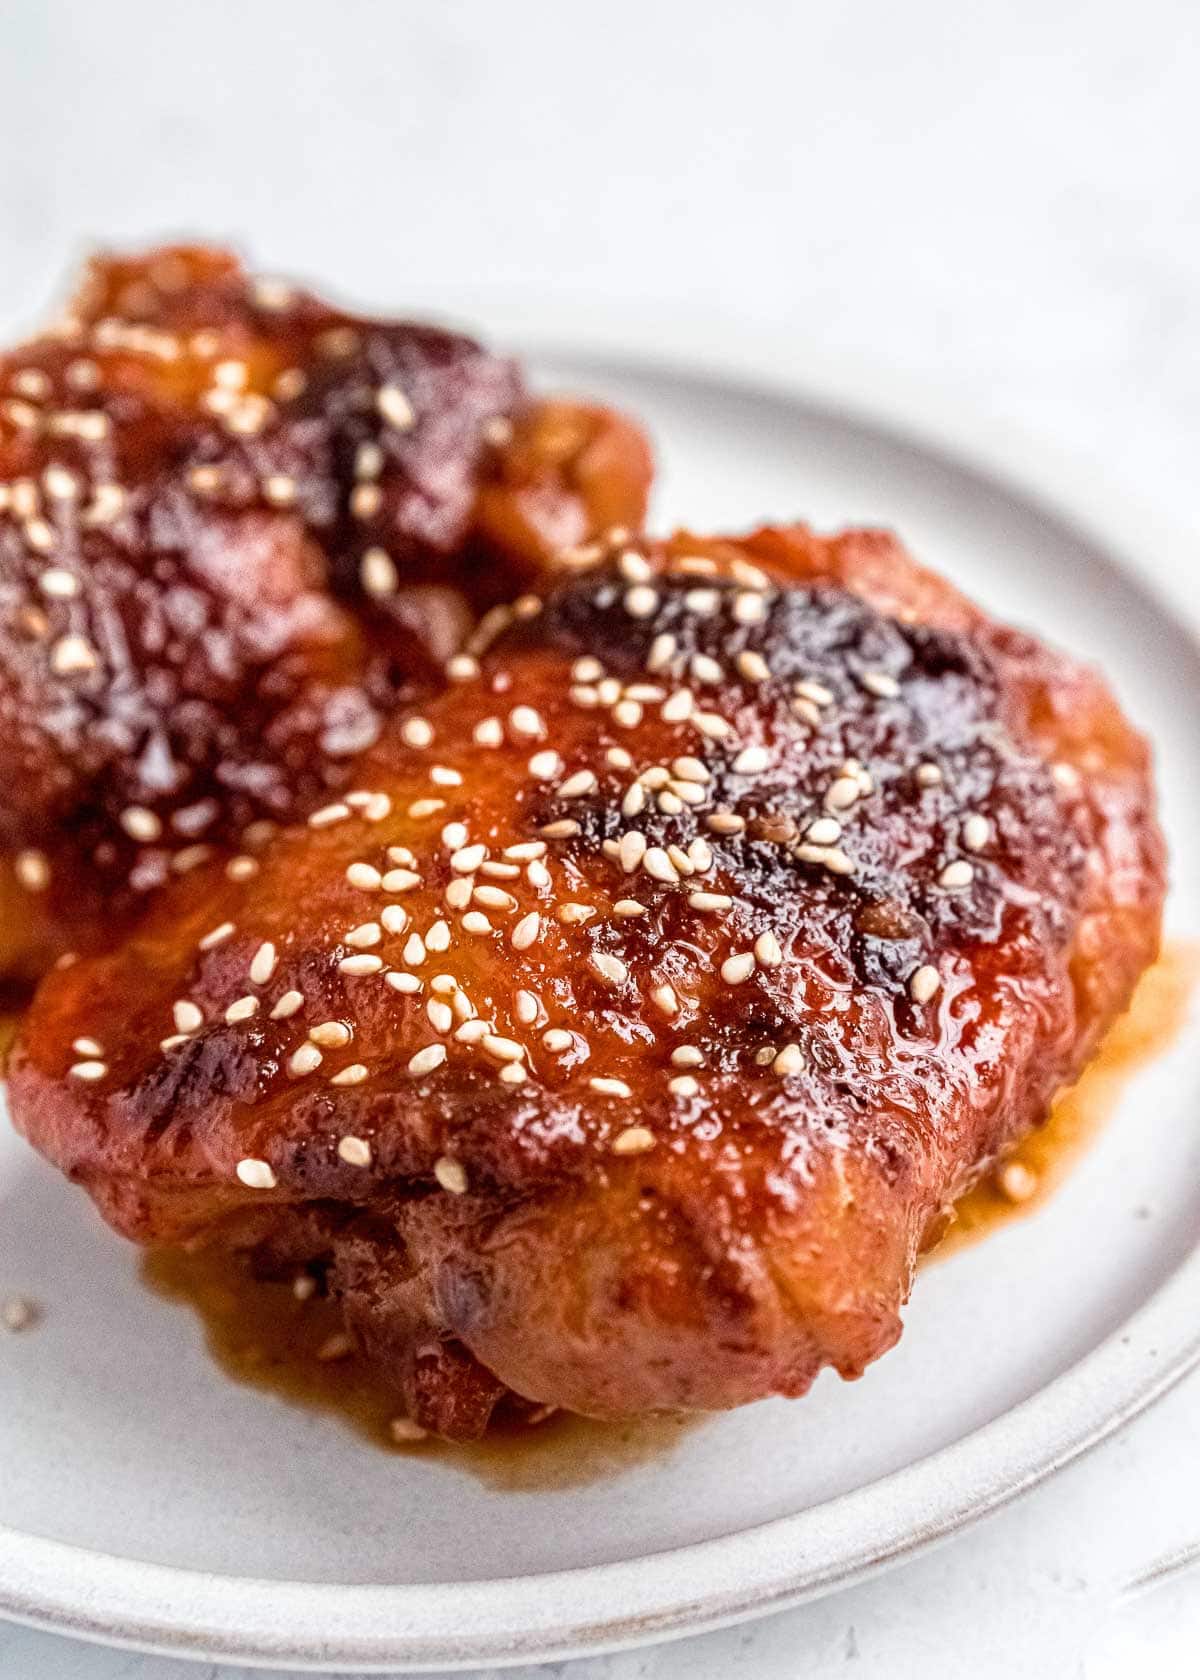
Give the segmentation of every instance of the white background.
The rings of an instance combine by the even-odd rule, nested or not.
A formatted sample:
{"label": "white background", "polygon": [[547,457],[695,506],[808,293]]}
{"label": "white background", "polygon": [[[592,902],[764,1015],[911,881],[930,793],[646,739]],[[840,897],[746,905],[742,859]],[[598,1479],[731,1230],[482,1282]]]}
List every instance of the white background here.
{"label": "white background", "polygon": [[[85,246],[187,232],[236,237],[264,268],[302,274],[365,302],[468,312],[486,329],[489,308],[547,296],[629,326],[665,318],[769,336],[937,385],[968,413],[985,413],[1086,462],[1200,536],[1200,20],[1193,0],[1012,0],[992,6],[955,0],[755,0],[737,7],[690,0],[612,0],[595,7],[533,1],[206,0],[202,5],[31,0],[3,7],[4,98],[0,101],[0,314],[6,326],[31,321]],[[782,1680],[956,1675],[1114,1680],[1142,1667],[1164,1680],[1195,1674],[1200,1640],[1200,1569],[1179,1569],[1139,1594],[1123,1588],[1162,1558],[1200,1542],[1200,1380],[1194,1378],[1121,1436],[1028,1500],[935,1554],[857,1589],[768,1622],[649,1652],[527,1672],[573,1680]],[[195,1670],[0,1627],[2,1680],[186,1680]]]}

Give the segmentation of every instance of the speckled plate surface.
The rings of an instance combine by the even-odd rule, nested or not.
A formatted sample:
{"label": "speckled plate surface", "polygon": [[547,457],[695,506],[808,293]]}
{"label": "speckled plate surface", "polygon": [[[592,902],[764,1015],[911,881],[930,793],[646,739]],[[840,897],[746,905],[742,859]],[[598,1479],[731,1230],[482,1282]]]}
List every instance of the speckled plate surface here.
{"label": "speckled plate surface", "polygon": [[[334,1417],[230,1381],[210,1359],[196,1317],[141,1285],[135,1256],[102,1229],[87,1204],[0,1126],[0,1296],[21,1291],[44,1306],[39,1325],[0,1341],[0,1613],[88,1637],[191,1656],[340,1670],[451,1667],[568,1655],[700,1629],[828,1591],[950,1533],[1036,1482],[1136,1413],[1200,1357],[1200,1031],[1193,1020],[1155,1061],[1136,1072],[1106,1128],[1050,1203],[926,1272],[918,1284],[901,1346],[851,1386],[825,1375],[805,1402],[763,1404],[657,1440],[546,1458],[546,1473],[485,1474],[442,1453],[385,1453]],[[547,382],[610,395],[645,415],[659,441],[664,468],[656,518],[714,530],[802,514],[818,525],[873,521],[894,525],[916,552],[994,609],[1102,662],[1132,713],[1156,738],[1174,881],[1168,929],[1175,940],[1200,936],[1200,653],[1193,557],[1173,534],[1152,529],[1096,475],[1065,469],[962,415],[844,368],[786,367],[776,349],[691,357],[670,328],[580,336],[552,314],[475,307],[495,337],[534,344]],[[621,346],[654,343],[643,360]]]}

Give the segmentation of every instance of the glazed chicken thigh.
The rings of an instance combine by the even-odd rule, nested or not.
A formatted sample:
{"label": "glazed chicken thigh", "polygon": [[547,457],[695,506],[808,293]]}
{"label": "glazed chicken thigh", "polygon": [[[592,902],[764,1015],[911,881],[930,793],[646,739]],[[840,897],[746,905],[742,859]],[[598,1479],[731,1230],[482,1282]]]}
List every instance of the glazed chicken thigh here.
{"label": "glazed chicken thigh", "polygon": [[825,1365],[851,1379],[896,1340],[918,1253],[961,1192],[1044,1118],[1057,1089],[1077,1075],[1156,951],[1165,873],[1145,747],[1097,675],[983,614],[878,532],[821,538],[798,526],[735,540],[597,543],[569,557],[566,574],[490,618],[446,692],[398,711],[339,795],[266,841],[243,873],[203,864],[158,895],[144,924],[114,952],[64,965],[44,981],[12,1059],[11,1110],[29,1141],[88,1191],[115,1229],[144,1244],[225,1244],[320,1273],[363,1352],[385,1370],[414,1420],[451,1438],[478,1435],[502,1398],[614,1418],[666,1408],[709,1409],[804,1392]]}
{"label": "glazed chicken thigh", "polygon": [[649,450],[634,424],[595,406],[531,400],[515,365],[460,335],[416,323],[356,318],[294,288],[248,276],[229,252],[184,247],[92,262],[71,308],[46,334],[0,360],[0,770],[7,792],[0,818],[0,978],[28,982],[64,949],[89,949],[139,912],[150,890],[217,849],[252,851],[269,823],[293,818],[344,784],[350,760],[373,742],[398,696],[440,675],[481,609],[525,587],[563,531],[575,542],[642,518],[650,473]]}

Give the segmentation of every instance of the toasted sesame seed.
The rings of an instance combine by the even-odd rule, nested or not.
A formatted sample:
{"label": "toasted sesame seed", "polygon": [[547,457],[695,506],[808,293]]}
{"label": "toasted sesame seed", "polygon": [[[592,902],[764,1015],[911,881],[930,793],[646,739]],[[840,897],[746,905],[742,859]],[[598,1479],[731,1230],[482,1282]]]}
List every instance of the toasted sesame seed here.
{"label": "toasted sesame seed", "polygon": [[176,1030],[181,1033],[192,1033],[200,1029],[204,1021],[203,1013],[195,1003],[190,1000],[177,1000],[172,1006],[172,1014]]}
{"label": "toasted sesame seed", "polygon": [[412,1419],[405,1416],[398,1416],[391,1419],[388,1426],[391,1440],[399,1445],[419,1442],[428,1438],[428,1431]]}
{"label": "toasted sesame seed", "polygon": [[[372,1161],[372,1150],[369,1142],[355,1135],[345,1135],[339,1141],[337,1147],[338,1156],[349,1165],[361,1167],[369,1167]],[[359,1064],[352,1064],[334,1077],[331,1084],[351,1084],[361,1082],[367,1075],[367,1070]],[[347,1075],[356,1075],[348,1079]]]}
{"label": "toasted sesame seed", "polygon": [[594,918],[598,913],[594,907],[578,902],[566,902],[560,906],[557,912],[557,918],[561,924],[568,926],[580,925]]}
{"label": "toasted sesame seed", "polygon": [[287,1063],[287,1072],[294,1077],[303,1077],[315,1071],[323,1061],[322,1053],[315,1043],[307,1040],[293,1052]]}
{"label": "toasted sesame seed", "polygon": [[670,1058],[673,1065],[684,1067],[695,1067],[704,1065],[705,1059],[703,1052],[697,1046],[683,1045],[676,1048],[672,1053]]}
{"label": "toasted sesame seed", "polygon": [[550,1028],[543,1034],[542,1041],[544,1047],[551,1053],[561,1053],[571,1048],[573,1041],[573,1034],[561,1028]]}
{"label": "toasted sesame seed", "polygon": [[953,860],[943,868],[939,876],[939,885],[948,890],[958,890],[969,886],[973,880],[975,872],[973,866],[964,860]]}
{"label": "toasted sesame seed", "polygon": [[[619,1155],[630,1155],[644,1153],[654,1148],[656,1141],[654,1134],[647,1128],[640,1126],[630,1126],[621,1131],[613,1140],[611,1147],[613,1153]],[[598,1081],[594,1079],[590,1082],[594,1088],[602,1084],[606,1086],[623,1085],[622,1081]],[[622,1091],[610,1093],[616,1095],[630,1095],[629,1088],[625,1085]]]}
{"label": "toasted sesame seed", "polygon": [[359,977],[377,974],[383,967],[383,961],[378,955],[363,953],[345,957],[339,961],[338,968],[340,972],[352,977]]}
{"label": "toasted sesame seed", "polygon": [[37,1321],[38,1311],[33,1302],[24,1297],[15,1295],[5,1298],[0,1305],[0,1322],[8,1332],[18,1333],[28,1328]]}
{"label": "toasted sesame seed", "polygon": [[419,749],[429,746],[434,738],[434,732],[431,724],[423,717],[408,718],[402,725],[400,732],[402,738],[407,745]]}
{"label": "toasted sesame seed", "polygon": [[804,1069],[804,1057],[799,1045],[793,1041],[784,1045],[771,1059],[771,1065],[775,1073],[781,1077],[800,1072]]}
{"label": "toasted sesame seed", "polygon": [[349,1335],[344,1332],[334,1332],[325,1338],[316,1351],[317,1360],[324,1363],[331,1363],[350,1357],[354,1351],[354,1345]]}
{"label": "toasted sesame seed", "polygon": [[684,1074],[672,1077],[668,1082],[667,1088],[673,1095],[685,1097],[695,1096],[700,1090],[699,1082],[692,1076]]}
{"label": "toasted sesame seed", "polygon": [[410,430],[415,422],[415,415],[409,399],[399,386],[392,384],[386,384],[379,387],[376,393],[376,408],[381,416],[392,428],[402,431]]}
{"label": "toasted sesame seed", "polygon": [[108,1066],[100,1059],[85,1059],[74,1064],[68,1069],[71,1077],[87,1082],[94,1082],[104,1078],[108,1072]]}
{"label": "toasted sesame seed", "polygon": [[973,852],[981,851],[989,842],[991,835],[991,824],[985,816],[977,813],[971,813],[964,820],[961,833],[962,843],[967,849]]}
{"label": "toasted sesame seed", "polygon": [[766,681],[770,676],[770,669],[762,655],[755,651],[746,649],[738,654],[735,663],[739,674],[748,681],[755,683]]}
{"label": "toasted sesame seed", "polygon": [[882,671],[872,670],[863,674],[860,679],[862,687],[874,696],[881,698],[895,698],[901,693],[900,685],[894,677]]}
{"label": "toasted sesame seed", "polygon": [[756,959],[753,952],[735,954],[724,961],[720,969],[720,976],[725,983],[732,985],[740,984],[749,978],[756,968]]}
{"label": "toasted sesame seed", "polygon": [[540,918],[537,912],[530,912],[519,920],[514,926],[510,935],[510,945],[517,950],[524,950],[536,942],[539,937],[541,928]]}
{"label": "toasted sesame seed", "polygon": [[843,775],[836,778],[827,789],[824,798],[825,807],[830,811],[847,810],[856,803],[860,796],[861,790],[857,777],[847,775]]}
{"label": "toasted sesame seed", "polygon": [[434,1167],[434,1175],[438,1184],[449,1193],[456,1195],[466,1194],[468,1187],[468,1181],[466,1173],[461,1163],[444,1155],[436,1161]]}
{"label": "toasted sesame seed", "polygon": [[856,872],[856,862],[840,847],[824,847],[823,865],[830,873],[841,876],[847,876]]}
{"label": "toasted sesame seed", "polygon": [[276,1188],[277,1178],[270,1165],[265,1160],[254,1158],[242,1158],[236,1165],[236,1176],[241,1183],[251,1189],[266,1190]]}
{"label": "toasted sesame seed", "polygon": [[759,965],[766,968],[777,968],[783,963],[783,953],[776,935],[771,930],[765,930],[757,939],[754,946],[754,955]]}
{"label": "toasted sesame seed", "polygon": [[279,999],[270,1012],[270,1019],[275,1020],[286,1019],[295,1014],[303,1004],[303,995],[297,990],[287,990]]}

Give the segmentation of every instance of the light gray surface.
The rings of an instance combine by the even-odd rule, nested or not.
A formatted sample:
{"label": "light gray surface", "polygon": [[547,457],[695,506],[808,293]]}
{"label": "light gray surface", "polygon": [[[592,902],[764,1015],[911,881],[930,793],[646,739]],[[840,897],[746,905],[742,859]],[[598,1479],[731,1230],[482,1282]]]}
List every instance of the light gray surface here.
{"label": "light gray surface", "polygon": [[[720,316],[936,382],[1028,431],[1100,462],[1196,530],[1195,461],[1200,399],[1195,85],[1200,56],[1190,5],[1038,7],[1026,1],[966,19],[958,5],[755,6],[755,27],[719,26],[692,6],[619,5],[589,14],[548,6],[338,7],[211,5],[187,17],[168,7],[27,5],[9,25],[0,224],[6,236],[0,311],[28,315],[83,233],[133,238],[174,227],[240,231],[272,266],[312,272],[362,296],[436,303],[448,287],[485,322],[490,298],[527,292],[577,296],[608,320]],[[1167,1549],[1194,1540],[1198,1484],[1194,1382],[1121,1440],[1024,1507],[905,1572],[771,1624],[644,1659],[656,1678],[730,1669],[775,1677],[839,1671],[852,1603],[862,1600],[878,1672],[903,1676],[927,1668],[929,1651],[969,1637],[977,1674],[1108,1673],[1099,1632],[1137,1630],[1160,1675],[1180,1671],[1195,1630],[1195,1575],[1110,1616],[1111,1585]],[[57,1672],[87,1677],[154,1673],[154,1664],[69,1650]],[[51,1647],[16,1634],[11,1674],[35,1673]],[[628,1680],[641,1658],[585,1665],[572,1680]]]}

